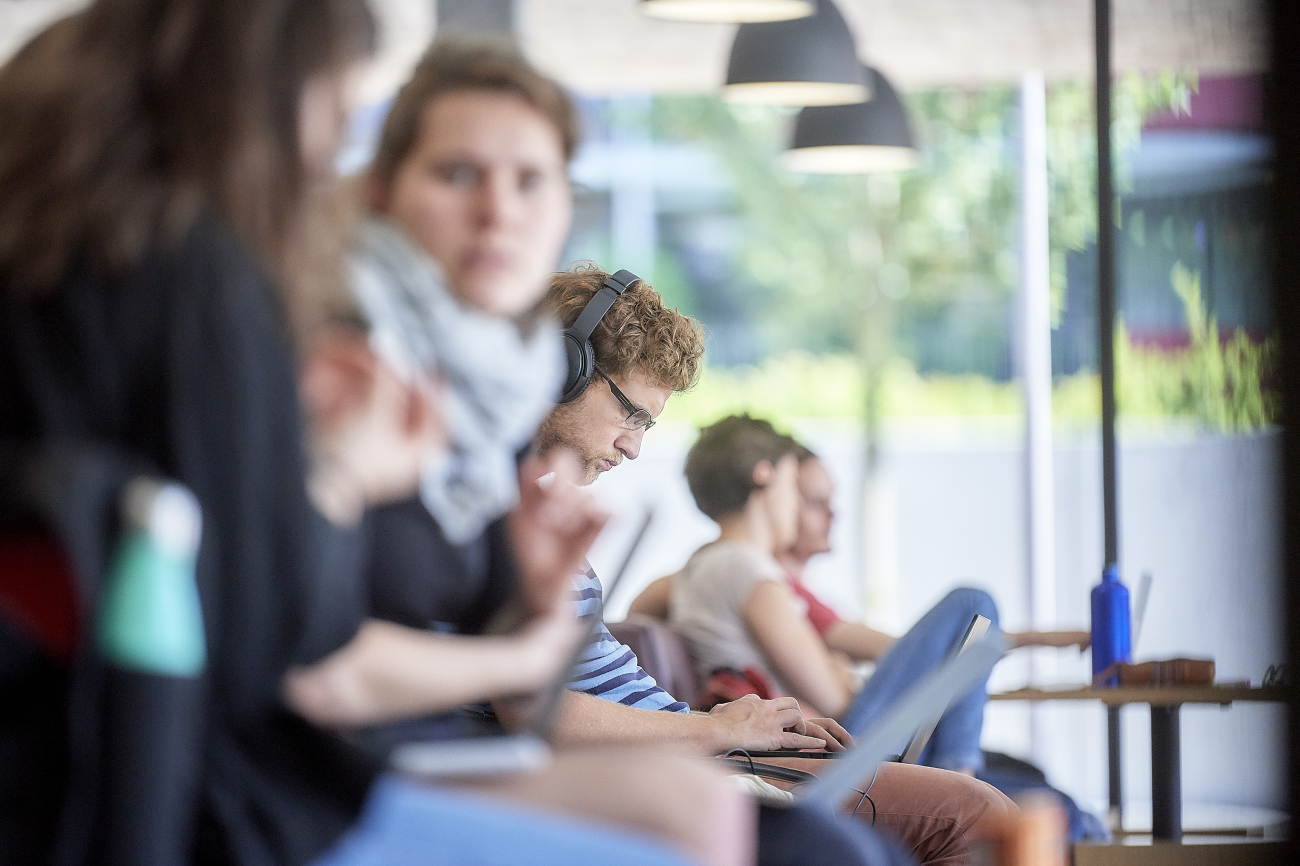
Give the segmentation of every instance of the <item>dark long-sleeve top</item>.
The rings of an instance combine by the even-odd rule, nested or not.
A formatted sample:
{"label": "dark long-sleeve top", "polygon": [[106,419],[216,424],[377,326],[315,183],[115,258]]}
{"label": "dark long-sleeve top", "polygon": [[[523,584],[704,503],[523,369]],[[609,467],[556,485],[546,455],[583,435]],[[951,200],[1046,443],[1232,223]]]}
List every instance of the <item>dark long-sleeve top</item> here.
{"label": "dark long-sleeve top", "polygon": [[280,697],[281,677],[290,666],[319,660],[354,636],[366,609],[357,558],[346,555],[352,540],[333,529],[313,510],[306,495],[302,429],[293,359],[278,295],[247,249],[216,218],[202,217],[179,242],[153,250],[139,265],[114,278],[78,275],[48,294],[26,299],[9,290],[0,276],[0,439],[30,442],[69,437],[105,442],[130,451],[191,488],[202,506],[204,527],[197,572],[208,645],[206,723],[197,803],[196,861],[251,866],[298,866],[321,852],[355,820],[376,769],[361,753],[287,710]]}
{"label": "dark long-sleeve top", "polygon": [[[518,581],[505,518],[493,522],[482,536],[467,545],[456,546],[447,541],[437,522],[418,499],[373,510],[367,519],[371,530],[368,579],[373,614],[410,626],[460,634],[480,634],[490,619],[508,600]],[[572,671],[568,688],[639,709],[687,712],[688,706],[669,695],[641,668],[634,652],[616,640],[602,624]],[[597,612],[603,595],[601,584],[589,565],[575,577],[570,595],[577,617]]]}

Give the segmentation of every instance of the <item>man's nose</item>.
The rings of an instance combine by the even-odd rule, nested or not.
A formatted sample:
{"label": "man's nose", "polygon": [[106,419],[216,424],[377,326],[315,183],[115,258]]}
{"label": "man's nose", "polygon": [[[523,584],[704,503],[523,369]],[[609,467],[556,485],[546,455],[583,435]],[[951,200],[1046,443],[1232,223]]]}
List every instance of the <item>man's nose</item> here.
{"label": "man's nose", "polygon": [[631,431],[623,431],[615,441],[615,447],[629,460],[634,460],[638,457],[645,431],[641,427]]}

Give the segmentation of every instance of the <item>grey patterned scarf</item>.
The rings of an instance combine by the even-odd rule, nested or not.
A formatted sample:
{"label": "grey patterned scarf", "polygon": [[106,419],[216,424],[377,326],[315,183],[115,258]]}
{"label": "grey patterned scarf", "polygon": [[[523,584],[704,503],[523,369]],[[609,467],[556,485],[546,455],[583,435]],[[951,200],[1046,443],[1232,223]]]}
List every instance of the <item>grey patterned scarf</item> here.
{"label": "grey patterned scarf", "polygon": [[551,406],[562,382],[564,363],[558,325],[542,320],[527,335],[514,323],[462,305],[448,290],[442,269],[390,222],[370,218],[361,225],[351,263],[354,292],[378,342],[394,341],[412,362],[443,377],[448,386],[447,419],[451,435],[451,454],[428,472],[421,486],[422,500],[453,544],[472,540],[493,520],[510,510],[518,501],[515,454],[524,447]]}

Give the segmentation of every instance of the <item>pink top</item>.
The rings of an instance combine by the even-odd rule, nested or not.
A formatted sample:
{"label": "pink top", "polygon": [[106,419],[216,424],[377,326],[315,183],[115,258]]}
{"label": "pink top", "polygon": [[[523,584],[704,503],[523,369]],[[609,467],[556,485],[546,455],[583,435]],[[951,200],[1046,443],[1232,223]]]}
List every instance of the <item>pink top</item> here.
{"label": "pink top", "polygon": [[806,616],[817,632],[823,637],[836,624],[841,621],[840,617],[829,607],[809,591],[799,579],[792,574],[787,574],[788,585],[806,603]]}

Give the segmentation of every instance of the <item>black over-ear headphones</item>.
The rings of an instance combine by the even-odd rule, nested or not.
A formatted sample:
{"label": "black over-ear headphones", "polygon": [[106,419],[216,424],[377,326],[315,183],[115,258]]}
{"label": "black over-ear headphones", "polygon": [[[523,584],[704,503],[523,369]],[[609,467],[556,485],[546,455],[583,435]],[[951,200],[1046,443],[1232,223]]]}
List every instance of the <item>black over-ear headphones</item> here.
{"label": "black over-ear headphones", "polygon": [[594,349],[590,341],[591,334],[612,306],[623,293],[641,280],[638,276],[627,270],[620,270],[607,278],[602,287],[585,306],[572,326],[566,329],[563,334],[568,373],[558,402],[567,403],[578,398],[588,386],[595,371]]}

